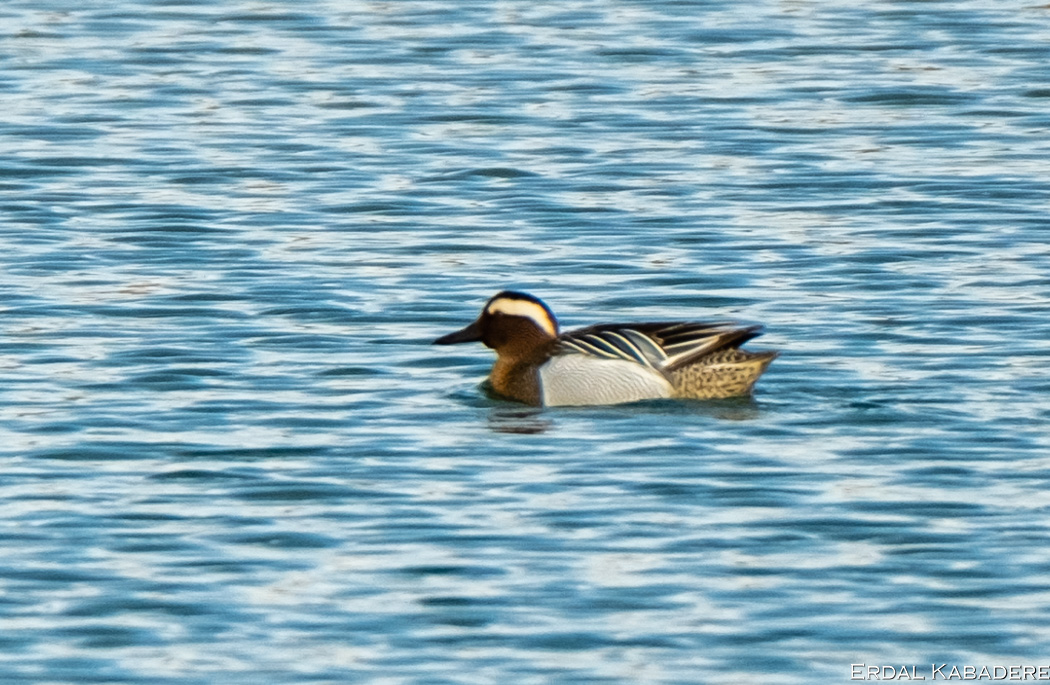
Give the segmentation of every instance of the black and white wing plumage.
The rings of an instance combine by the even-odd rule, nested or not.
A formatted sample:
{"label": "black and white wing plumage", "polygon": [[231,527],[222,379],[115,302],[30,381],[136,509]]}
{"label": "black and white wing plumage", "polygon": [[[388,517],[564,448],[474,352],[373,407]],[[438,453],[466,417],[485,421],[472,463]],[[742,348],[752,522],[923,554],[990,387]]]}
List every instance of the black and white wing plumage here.
{"label": "black and white wing plumage", "polygon": [[651,323],[597,325],[564,333],[559,339],[559,351],[563,353],[577,353],[599,358],[632,361],[665,374],[688,365],[707,355],[726,349],[734,349],[760,334],[761,326],[740,327],[730,322],[659,322]]}

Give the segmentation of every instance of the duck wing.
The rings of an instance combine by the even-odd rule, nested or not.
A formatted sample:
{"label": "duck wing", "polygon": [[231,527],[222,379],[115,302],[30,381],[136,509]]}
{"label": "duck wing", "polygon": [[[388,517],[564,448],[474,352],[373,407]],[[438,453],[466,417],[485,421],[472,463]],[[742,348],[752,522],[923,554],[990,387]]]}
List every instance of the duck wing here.
{"label": "duck wing", "polygon": [[731,322],[654,322],[650,323],[605,324],[579,329],[562,334],[558,341],[558,352],[575,353],[601,358],[632,361],[665,374],[688,365],[702,357],[726,349],[734,349],[760,334],[761,326],[741,326]]}

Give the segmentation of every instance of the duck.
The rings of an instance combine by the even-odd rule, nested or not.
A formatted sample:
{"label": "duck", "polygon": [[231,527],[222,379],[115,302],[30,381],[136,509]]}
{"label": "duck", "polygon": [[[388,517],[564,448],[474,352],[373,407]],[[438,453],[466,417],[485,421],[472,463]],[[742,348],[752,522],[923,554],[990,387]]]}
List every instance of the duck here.
{"label": "duck", "polygon": [[742,351],[739,346],[761,334],[761,325],[742,326],[732,322],[665,321],[661,322],[600,324],[561,333],[558,322],[550,307],[537,297],[523,292],[504,290],[489,298],[477,319],[462,329],[437,338],[432,344],[443,345],[479,342],[494,350],[497,356],[488,378],[492,389],[502,397],[533,406],[567,406],[610,405],[658,399],[716,399],[750,395],[757,380],[779,353],[775,351]]}

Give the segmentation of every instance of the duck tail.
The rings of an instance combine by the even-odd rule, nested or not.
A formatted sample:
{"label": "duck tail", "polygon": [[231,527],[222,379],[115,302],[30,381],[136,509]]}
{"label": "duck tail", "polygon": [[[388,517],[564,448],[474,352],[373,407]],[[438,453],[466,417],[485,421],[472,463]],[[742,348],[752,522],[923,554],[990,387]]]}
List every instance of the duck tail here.
{"label": "duck tail", "polygon": [[684,398],[701,399],[724,398],[746,395],[750,393],[754,384],[779,353],[774,351],[750,352],[731,348],[721,350],[696,360],[691,365],[677,367],[670,375],[676,396]]}

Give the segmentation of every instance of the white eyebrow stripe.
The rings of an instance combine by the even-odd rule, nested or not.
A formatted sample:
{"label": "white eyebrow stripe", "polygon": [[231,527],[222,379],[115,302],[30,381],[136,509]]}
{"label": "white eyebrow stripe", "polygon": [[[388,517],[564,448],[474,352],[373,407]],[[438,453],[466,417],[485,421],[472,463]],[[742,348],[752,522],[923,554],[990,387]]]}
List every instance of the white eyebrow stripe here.
{"label": "white eyebrow stripe", "polygon": [[486,308],[489,314],[501,313],[505,315],[524,317],[531,320],[553,337],[557,336],[556,328],[547,311],[537,303],[525,300],[502,298],[494,301]]}

